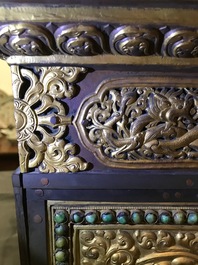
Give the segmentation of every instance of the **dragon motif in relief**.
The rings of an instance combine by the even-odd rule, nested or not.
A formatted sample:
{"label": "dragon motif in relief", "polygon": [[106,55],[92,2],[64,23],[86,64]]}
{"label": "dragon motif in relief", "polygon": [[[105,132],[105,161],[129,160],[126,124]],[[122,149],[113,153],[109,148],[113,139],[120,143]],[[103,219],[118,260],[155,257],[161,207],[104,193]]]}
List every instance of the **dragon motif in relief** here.
{"label": "dragon motif in relief", "polygon": [[99,88],[96,94],[85,100],[76,119],[76,125],[80,132],[80,136],[82,141],[87,148],[94,151],[99,160],[105,163],[114,162],[118,165],[130,167],[136,162],[141,162],[145,160],[149,163],[158,161],[162,162],[187,161],[194,161],[198,159],[198,127],[197,123],[198,119],[198,93],[196,88],[188,87],[176,87],[166,86],[152,87],[125,85],[121,87],[116,85],[115,81],[114,86],[108,82]]}

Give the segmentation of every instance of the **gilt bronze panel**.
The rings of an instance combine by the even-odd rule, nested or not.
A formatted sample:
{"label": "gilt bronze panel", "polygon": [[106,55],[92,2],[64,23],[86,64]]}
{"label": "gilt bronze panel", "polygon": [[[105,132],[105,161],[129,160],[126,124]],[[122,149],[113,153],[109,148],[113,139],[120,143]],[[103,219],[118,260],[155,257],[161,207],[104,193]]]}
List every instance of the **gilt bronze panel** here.
{"label": "gilt bronze panel", "polygon": [[189,85],[186,85],[177,79],[170,80],[156,77],[154,82],[152,78],[137,78],[133,77],[121,78],[122,77],[112,80],[104,80],[98,87],[95,93],[86,98],[79,109],[74,122],[82,142],[101,162],[108,166],[126,168],[135,168],[142,167],[146,168],[189,167],[197,167],[198,150],[197,141],[198,136],[197,132],[197,104],[198,100],[197,87]]}
{"label": "gilt bronze panel", "polygon": [[48,173],[51,172],[72,172],[81,171],[87,169],[88,164],[80,157],[76,156],[79,151],[76,145],[67,141],[64,136],[67,135],[68,127],[71,123],[72,117],[68,115],[68,108],[67,104],[64,100],[72,99],[77,94],[77,87],[76,83],[80,75],[85,75],[86,68],[72,67],[36,67],[28,69],[16,66],[12,66],[13,91],[14,97],[15,115],[19,153],[21,172],[26,172],[37,167],[42,172]]}

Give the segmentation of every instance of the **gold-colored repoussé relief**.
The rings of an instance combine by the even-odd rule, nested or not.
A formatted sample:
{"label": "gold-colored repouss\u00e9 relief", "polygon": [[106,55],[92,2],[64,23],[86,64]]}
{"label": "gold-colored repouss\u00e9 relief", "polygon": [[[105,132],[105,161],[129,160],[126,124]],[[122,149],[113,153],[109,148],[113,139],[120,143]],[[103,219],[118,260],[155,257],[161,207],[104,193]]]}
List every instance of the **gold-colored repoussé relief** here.
{"label": "gold-colored repouss\u00e9 relief", "polygon": [[76,156],[77,150],[76,145],[65,141],[65,135],[69,124],[75,125],[80,139],[86,148],[93,152],[100,161],[107,166],[125,168],[137,168],[142,167],[146,168],[191,167],[197,167],[198,151],[198,145],[197,141],[198,135],[197,123],[198,95],[197,88],[193,85],[183,85],[183,81],[173,86],[178,80],[167,81],[167,79],[160,78],[153,80],[148,78],[134,79],[134,77],[120,78],[113,80],[104,80],[99,86],[95,93],[84,99],[72,122],[66,110],[67,100],[72,99],[77,92],[76,83],[80,75],[85,75],[86,69],[82,67],[38,67],[22,68],[12,65],[13,87],[15,102],[15,114],[18,136],[21,172],[26,172],[30,169],[38,167],[41,172],[74,172],[88,169],[88,164],[81,158]]}
{"label": "gold-colored repouss\u00e9 relief", "polygon": [[141,166],[149,168],[183,167],[197,167],[198,151],[198,88],[191,85],[185,85],[181,82],[175,85],[179,81],[173,78],[171,82],[166,78],[161,77],[154,80],[148,77],[137,78],[133,77],[121,78],[122,77],[112,80],[104,80],[99,86],[96,92],[84,100],[77,114],[74,122],[82,142],[90,150],[95,153],[96,157],[103,163],[109,166],[125,168],[137,168]]}
{"label": "gold-colored repouss\u00e9 relief", "polygon": [[69,125],[71,124],[71,117],[67,115],[66,107],[67,103],[62,99],[71,99],[76,96],[77,90],[76,83],[80,75],[85,75],[86,68],[70,67],[45,67],[23,68],[16,66],[11,66],[13,83],[14,104],[15,108],[15,115],[21,172],[26,172],[33,168],[38,167],[41,172],[72,172],[81,171],[87,169],[88,164],[80,157],[76,156],[78,148],[75,144],[69,143],[65,140],[65,135]]}
{"label": "gold-colored repouss\u00e9 relief", "polygon": [[[152,25],[152,21],[147,25],[141,25],[135,26],[131,23],[118,26],[113,23],[85,23],[52,23],[48,21],[44,24],[25,22],[19,22],[3,24],[0,23],[0,54],[5,57],[14,55],[31,56],[59,55],[58,54],[77,56],[84,56],[113,55],[119,55],[143,57],[148,56],[159,57],[157,56],[180,58],[194,58],[198,57],[198,32],[197,28],[191,28],[178,26],[158,25]],[[123,56],[122,60],[126,59]]]}
{"label": "gold-colored repouss\u00e9 relief", "polygon": [[[123,26],[113,29],[114,25],[100,25],[100,27],[95,25],[73,24],[53,25],[54,32],[51,32],[50,27],[28,23],[11,23],[0,26],[0,51],[5,56],[15,55],[36,56],[41,55],[64,54],[83,56],[92,56],[100,54],[106,54],[111,53],[116,54],[142,56],[155,55],[160,54],[162,33],[158,29],[140,28],[129,26]],[[184,42],[179,43],[180,51],[184,45],[185,47],[185,51],[179,53],[171,51],[169,42],[173,45],[172,38],[176,42],[179,42],[181,37],[186,40],[185,34],[188,40],[192,38],[197,39],[197,35],[196,31],[188,31],[176,29],[170,32],[171,38],[167,36],[167,40],[164,43],[164,51],[161,52],[165,55],[176,57],[195,57],[198,55],[192,50],[197,47],[196,45],[196,41],[194,41],[194,46],[192,47]],[[107,37],[106,31],[112,31]],[[176,51],[177,43],[174,43],[174,48]]]}
{"label": "gold-colored repouss\u00e9 relief", "polygon": [[172,205],[151,205],[123,203],[102,203],[98,204],[93,202],[88,203],[86,202],[58,202],[50,201],[48,203],[51,249],[53,254],[50,258],[53,264],[58,264],[62,262],[67,264],[81,265],[85,264],[90,265],[196,265],[198,262],[198,234],[197,230],[198,218],[198,214],[196,207],[181,205],[179,207]]}
{"label": "gold-colored repouss\u00e9 relief", "polygon": [[[11,56],[7,59],[11,65],[27,64],[30,68],[23,68],[12,65],[13,81],[13,89],[15,96],[15,114],[17,126],[21,172],[26,172],[37,167],[42,172],[74,172],[87,169],[88,165],[82,158],[76,156],[77,150],[76,145],[65,141],[65,134],[72,120],[65,109],[65,100],[74,97],[76,92],[75,86],[79,75],[85,73],[85,69],[78,65],[88,65],[92,67],[99,64],[125,65],[167,65],[171,66],[197,65],[198,49],[198,29],[192,26],[192,20],[188,18],[182,24],[178,16],[172,17],[172,9],[160,11],[156,9],[146,10],[124,9],[126,16],[121,16],[112,8],[113,16],[109,17],[106,9],[100,9],[101,15],[97,21],[91,19],[92,12],[88,11],[89,15],[81,21],[75,22],[79,17],[72,15],[77,12],[82,15],[80,8],[73,8],[65,22],[65,12],[69,10],[57,9],[60,15],[58,20],[50,15],[55,9],[51,8],[47,9],[51,22],[32,16],[30,20],[24,19],[19,22],[13,22],[13,9],[5,11],[12,14],[6,23],[0,23],[0,54],[5,58]],[[144,168],[183,167],[197,167],[198,150],[197,135],[197,87],[166,84],[160,85],[156,82],[150,87],[147,83],[135,85],[132,79],[128,83],[116,81],[108,83],[96,92],[96,87],[93,87],[92,96],[84,100],[75,118],[75,124],[81,140],[85,147],[93,152],[100,161],[108,166],[124,168],[139,168],[144,163]],[[45,67],[49,64],[63,65],[59,67]],[[138,20],[144,13],[148,13],[144,19]],[[43,67],[31,67],[42,63]],[[28,11],[35,12],[32,6]],[[24,9],[20,9],[25,18]],[[192,11],[195,21],[197,18]],[[94,13],[99,11],[93,8]],[[132,14],[134,15],[131,23]]]}

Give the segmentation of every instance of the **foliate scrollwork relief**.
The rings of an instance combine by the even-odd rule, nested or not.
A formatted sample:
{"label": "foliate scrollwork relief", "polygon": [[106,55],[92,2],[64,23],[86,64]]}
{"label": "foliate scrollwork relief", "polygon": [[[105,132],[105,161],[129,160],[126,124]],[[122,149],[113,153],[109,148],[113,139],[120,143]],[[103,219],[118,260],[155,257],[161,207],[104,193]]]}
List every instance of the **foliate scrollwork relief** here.
{"label": "foliate scrollwork relief", "polygon": [[28,23],[15,23],[11,24],[0,26],[0,51],[5,55],[31,55],[29,56],[38,55],[48,55],[53,53],[56,49],[54,38],[50,31],[49,31],[44,27]]}
{"label": "foliate scrollwork relief", "polygon": [[21,69],[16,66],[12,66],[13,87],[15,110],[15,116],[18,140],[21,172],[25,172],[32,168],[39,167],[40,172],[74,172],[87,169],[87,164],[82,158],[74,156],[78,153],[75,145],[67,142],[63,139],[69,124],[71,124],[71,117],[67,115],[67,104],[62,100],[66,98],[70,99],[76,95],[78,89],[76,83],[80,74],[85,74],[86,70],[84,68],[64,67],[36,67],[33,69]]}
{"label": "foliate scrollwork relief", "polygon": [[165,34],[164,38],[164,42],[162,47],[162,51],[163,55],[174,57],[189,58],[194,57],[198,57],[198,31],[196,30],[173,29]]}
{"label": "foliate scrollwork relief", "polygon": [[[178,162],[178,166],[182,166],[179,162],[190,162],[197,161],[198,157],[198,145],[197,141],[198,135],[198,129],[197,125],[198,119],[197,109],[198,97],[197,89],[188,87],[168,87],[164,86],[156,87],[147,87],[139,85],[133,85],[133,80],[129,78],[107,81],[101,84],[96,94],[91,96],[85,100],[78,112],[75,123],[82,141],[87,148],[94,152],[99,160],[108,166],[134,168],[135,164],[144,161],[145,161],[144,167],[156,167],[156,162],[161,162],[160,167],[166,167],[168,162]],[[189,167],[194,164],[188,163]]]}
{"label": "foliate scrollwork relief", "polygon": [[118,28],[117,28],[113,31],[112,31],[110,35],[110,39],[111,51],[116,54],[116,53],[125,55],[138,56],[144,56],[156,54],[159,52],[159,47],[161,36],[160,31],[153,29],[152,30],[141,28],[137,28],[130,26],[122,26]]}
{"label": "foliate scrollwork relief", "polygon": [[56,40],[57,46],[62,53],[67,53],[72,55],[87,56],[99,54],[104,52],[105,50],[106,42],[103,33],[95,27],[94,26],[76,25],[66,25],[59,27],[56,31],[54,35]]}
{"label": "foliate scrollwork relief", "polygon": [[3,56],[20,55],[35,56],[62,54],[78,56],[94,56],[100,54],[116,54],[132,56],[137,56],[160,55],[174,57],[185,57],[189,58],[198,56],[197,48],[198,38],[197,29],[185,28],[174,28],[164,26],[166,25],[152,26],[150,25],[141,27],[141,25],[137,27],[130,25],[122,25],[118,26],[113,24],[95,23],[87,24],[83,23],[79,24],[56,24],[48,23],[42,24],[34,23],[10,23],[0,25],[0,50]]}
{"label": "foliate scrollwork relief", "polygon": [[93,264],[100,264],[100,265],[104,264],[131,265],[135,263],[139,255],[139,249],[136,247],[135,242],[129,232],[125,231],[99,230],[94,231],[92,230],[82,230],[79,235],[81,260],[80,263],[89,265]]}
{"label": "foliate scrollwork relief", "polygon": [[47,173],[50,172],[74,172],[83,171],[87,169],[88,165],[81,157],[74,156],[78,153],[78,149],[76,145],[72,144],[66,144],[65,141],[61,140],[57,140],[52,143],[50,143],[47,147],[44,158],[40,166],[39,167],[40,171]]}
{"label": "foliate scrollwork relief", "polygon": [[183,264],[188,265],[196,265],[198,261],[197,245],[198,243],[198,234],[195,232],[182,231],[182,232],[157,229],[159,230],[148,229],[150,230],[137,230],[117,229],[111,229],[105,230],[101,227],[97,229],[90,228],[79,230],[79,238],[77,239],[80,243],[79,249],[80,253],[80,264],[95,265],[115,265],[146,265],[144,264],[153,265],[179,265]]}

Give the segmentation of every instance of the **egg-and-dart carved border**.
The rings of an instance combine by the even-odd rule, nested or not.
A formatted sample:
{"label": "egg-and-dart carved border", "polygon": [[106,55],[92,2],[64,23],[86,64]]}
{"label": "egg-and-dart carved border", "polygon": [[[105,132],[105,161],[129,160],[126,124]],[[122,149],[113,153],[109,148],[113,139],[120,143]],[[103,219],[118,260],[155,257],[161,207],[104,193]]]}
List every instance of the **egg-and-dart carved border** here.
{"label": "egg-and-dart carved border", "polygon": [[148,56],[152,55],[185,58],[191,58],[198,57],[198,29],[176,27],[172,28],[164,26],[154,27],[127,25],[111,25],[102,23],[94,24],[66,24],[58,25],[50,23],[44,25],[29,23],[9,23],[0,26],[0,52],[3,57],[14,55],[33,56],[41,56],[59,54],[82,56],[92,56],[102,54],[109,54],[135,56]]}

